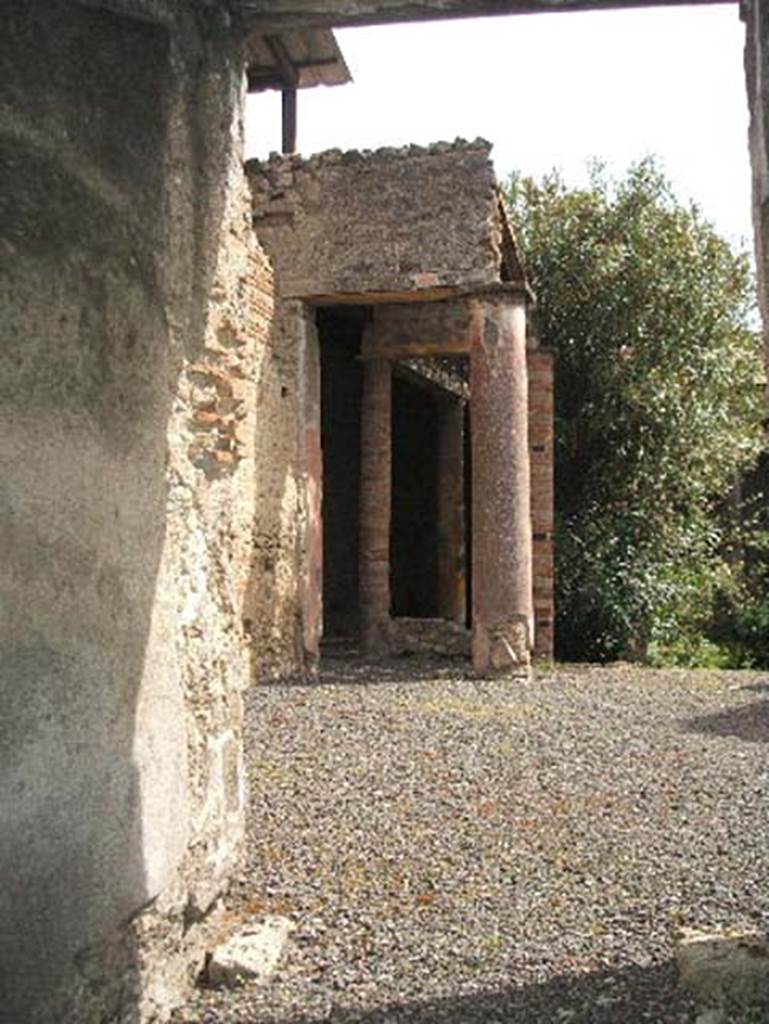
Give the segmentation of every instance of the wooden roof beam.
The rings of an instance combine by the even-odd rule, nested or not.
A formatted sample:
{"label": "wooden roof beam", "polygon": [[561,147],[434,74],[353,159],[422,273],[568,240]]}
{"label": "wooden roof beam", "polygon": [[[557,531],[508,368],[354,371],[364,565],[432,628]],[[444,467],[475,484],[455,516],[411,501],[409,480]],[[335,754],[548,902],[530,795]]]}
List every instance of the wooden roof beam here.
{"label": "wooden roof beam", "polygon": [[281,78],[286,88],[296,88],[298,84],[299,74],[282,39],[276,35],[265,35],[264,41],[274,60]]}
{"label": "wooden roof beam", "polygon": [[342,27],[469,17],[521,14],[611,10],[654,6],[699,5],[730,2],[737,8],[740,0],[239,0],[238,6],[245,16],[274,30],[301,27]]}

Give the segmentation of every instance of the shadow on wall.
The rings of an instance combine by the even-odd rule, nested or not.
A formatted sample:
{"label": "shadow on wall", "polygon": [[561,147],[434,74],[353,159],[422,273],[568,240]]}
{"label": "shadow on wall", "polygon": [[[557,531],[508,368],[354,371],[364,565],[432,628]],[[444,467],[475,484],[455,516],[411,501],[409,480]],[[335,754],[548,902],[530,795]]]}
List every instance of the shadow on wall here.
{"label": "shadow on wall", "polygon": [[[95,12],[72,19],[62,4],[9,4],[3,12],[1,88],[18,120],[1,122],[5,152],[0,181],[2,241],[0,312],[4,333],[1,374],[4,464],[0,477],[0,570],[2,574],[0,772],[3,782],[0,834],[1,1019],[16,1022],[66,1020],[74,1004],[85,1009],[92,998],[131,1022],[138,994],[99,991],[105,969],[118,989],[133,977],[136,955],[130,935],[118,936],[118,926],[146,901],[140,783],[134,761],[135,715],[143,675],[164,535],[166,427],[169,412],[168,373],[167,335],[152,257],[139,248],[144,226],[120,206],[126,192],[148,203],[143,216],[160,217],[162,129],[161,111],[147,116],[151,90],[136,80],[107,96],[98,76],[148,58],[165,67],[166,33]],[[118,181],[113,174],[137,118],[147,118],[145,145],[158,147],[136,181]]]}
{"label": "shadow on wall", "polygon": [[[348,1024],[464,1024],[471,1022],[521,1024],[623,1024],[681,1024],[692,1019],[692,1004],[676,987],[676,969],[672,961],[647,967],[636,966],[559,975],[548,982],[474,992],[449,998],[387,1005],[368,1012],[340,1011],[338,1019]],[[329,1017],[298,1014],[290,1017],[260,1016],[260,1024],[322,1024]],[[234,1017],[231,1024],[251,1024],[252,1017]]]}
{"label": "shadow on wall", "polygon": [[[170,275],[164,263],[184,247],[184,236],[168,240],[166,172],[170,106],[169,34],[164,28],[60,0],[5,0],[0,15],[0,258],[0,416],[3,439],[0,473],[0,772],[0,1020],[21,1024],[138,1020],[141,995],[137,953],[130,922],[166,882],[186,847],[186,751],[182,695],[176,649],[174,579],[163,562],[168,512],[168,423],[182,353],[172,351],[167,320]],[[195,296],[183,298],[190,322],[205,323],[206,286],[201,277]]]}

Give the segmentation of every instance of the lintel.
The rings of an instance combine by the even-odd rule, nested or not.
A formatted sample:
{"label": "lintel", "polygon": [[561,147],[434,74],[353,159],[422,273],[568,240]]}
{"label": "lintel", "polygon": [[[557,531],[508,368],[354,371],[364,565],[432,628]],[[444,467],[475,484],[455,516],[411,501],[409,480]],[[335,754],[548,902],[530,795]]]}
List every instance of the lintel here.
{"label": "lintel", "polygon": [[469,338],[427,342],[413,342],[402,344],[371,345],[366,347],[358,358],[362,360],[381,359],[394,361],[414,358],[437,357],[455,357],[468,355],[470,350]]}

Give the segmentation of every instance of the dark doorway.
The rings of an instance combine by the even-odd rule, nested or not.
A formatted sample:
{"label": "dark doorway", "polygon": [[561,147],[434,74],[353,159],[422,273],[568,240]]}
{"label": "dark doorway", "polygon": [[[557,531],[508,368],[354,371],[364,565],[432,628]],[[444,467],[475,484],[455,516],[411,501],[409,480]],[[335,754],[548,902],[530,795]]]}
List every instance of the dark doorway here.
{"label": "dark doorway", "polygon": [[464,431],[463,436],[464,474],[463,481],[464,503],[465,546],[465,624],[468,629],[472,629],[472,588],[473,582],[472,571],[472,456],[470,402],[465,405],[464,416]]}
{"label": "dark doorway", "polygon": [[[321,439],[323,454],[323,640],[329,642],[358,639],[359,627],[359,537],[363,364],[360,356],[364,330],[369,318],[369,309],[357,306],[336,306],[319,309],[317,319],[321,358]],[[390,554],[391,616],[410,618],[436,618],[441,615],[439,525],[441,494],[441,427],[446,411],[447,391],[410,369],[393,366],[392,390],[392,480]]]}
{"label": "dark doorway", "polygon": [[318,311],[317,319],[321,356],[321,439],[323,454],[323,636],[327,640],[356,637],[358,630],[358,538],[362,365],[359,358],[362,334],[368,314],[363,307],[326,307]]}

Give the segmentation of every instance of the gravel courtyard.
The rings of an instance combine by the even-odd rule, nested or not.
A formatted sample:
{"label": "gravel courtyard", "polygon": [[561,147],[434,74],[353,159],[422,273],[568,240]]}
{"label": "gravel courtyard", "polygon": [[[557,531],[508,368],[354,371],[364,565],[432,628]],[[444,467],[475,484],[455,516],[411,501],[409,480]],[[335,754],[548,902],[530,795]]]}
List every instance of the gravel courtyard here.
{"label": "gravel courtyard", "polygon": [[176,1020],[199,1024],[314,1024],[318,1022],[531,1022],[535,1024],[681,1023],[692,1019],[688,1003],[676,990],[672,958],[674,934],[682,926],[760,926],[769,888],[766,758],[769,751],[769,677],[757,673],[657,671],[629,667],[560,667],[527,683],[475,682],[463,666],[408,658],[382,667],[329,659],[317,685],[267,685],[252,692],[247,714],[251,785],[248,861],[229,901],[238,912],[287,914],[297,925],[277,974],[266,987],[203,993]]}

